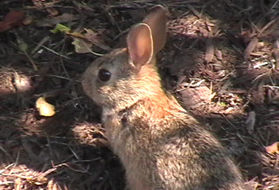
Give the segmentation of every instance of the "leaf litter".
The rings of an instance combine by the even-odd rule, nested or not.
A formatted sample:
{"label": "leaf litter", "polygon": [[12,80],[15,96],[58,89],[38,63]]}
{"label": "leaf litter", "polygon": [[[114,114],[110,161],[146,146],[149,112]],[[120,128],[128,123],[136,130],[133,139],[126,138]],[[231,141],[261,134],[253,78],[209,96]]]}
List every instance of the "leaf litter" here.
{"label": "leaf litter", "polygon": [[12,29],[14,27],[21,25],[23,20],[24,20],[25,15],[23,11],[11,11],[4,17],[3,21],[0,21],[0,32],[2,32]]}
{"label": "leaf litter", "polygon": [[[81,2],[52,0],[14,1],[2,0],[0,10],[3,16],[0,25],[2,37],[0,41],[1,58],[0,73],[0,124],[0,183],[2,189],[125,189],[124,171],[116,156],[110,151],[100,121],[100,108],[90,101],[82,92],[80,81],[81,74],[94,59],[118,45],[117,40],[125,39],[128,28],[139,21],[147,10],[154,5],[155,1],[85,1]],[[278,110],[279,84],[277,52],[278,46],[278,3],[274,1],[187,1],[173,1],[165,0],[162,2],[170,8],[169,35],[168,42],[164,50],[160,53],[158,62],[164,84],[168,90],[176,94],[181,103],[210,130],[217,135],[238,163],[248,186],[255,190],[277,190],[279,186],[278,150],[279,128],[279,114]],[[47,97],[48,102],[55,106],[55,114],[51,117],[41,116],[36,107],[36,100],[41,97]],[[66,26],[67,30],[53,34],[49,31],[58,25]],[[26,26],[22,25],[23,19],[12,11],[17,11],[31,19]],[[18,43],[18,39],[22,40],[24,48]],[[32,64],[36,63],[37,70]]]}

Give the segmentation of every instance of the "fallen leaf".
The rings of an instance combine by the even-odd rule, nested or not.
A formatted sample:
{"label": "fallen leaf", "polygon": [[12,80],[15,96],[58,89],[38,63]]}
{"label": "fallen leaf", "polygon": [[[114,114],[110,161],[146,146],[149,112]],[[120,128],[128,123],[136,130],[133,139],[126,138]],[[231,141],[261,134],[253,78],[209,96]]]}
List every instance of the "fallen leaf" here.
{"label": "fallen leaf", "polygon": [[54,16],[53,17],[58,15],[59,14],[58,10],[52,7],[50,7],[46,9],[47,11],[48,13],[49,11],[50,16]]}
{"label": "fallen leaf", "polygon": [[20,11],[10,11],[5,17],[3,21],[0,21],[0,32],[3,32],[8,30],[14,27],[21,25],[23,20],[24,20],[24,16],[25,18],[24,12]]}
{"label": "fallen leaf", "polygon": [[254,37],[249,43],[246,48],[244,52],[244,56],[245,60],[248,60],[249,59],[251,54],[255,49],[256,48],[259,41],[258,42],[258,38]]}
{"label": "fallen leaf", "polygon": [[44,97],[41,97],[37,99],[36,104],[36,108],[38,109],[39,113],[41,116],[45,116],[49,117],[54,115],[55,113],[55,107],[51,104],[47,102],[46,101]]}
{"label": "fallen leaf", "polygon": [[86,40],[87,40],[98,47],[104,50],[111,50],[111,48],[109,46],[105,45],[104,41],[102,40],[98,34],[99,33],[97,33],[90,29],[85,29],[87,28],[83,29],[87,32],[84,35]]}
{"label": "fallen leaf", "polygon": [[87,42],[84,40],[78,38],[74,38],[74,41],[71,43],[73,44],[75,48],[75,52],[78,53],[90,53],[91,51],[92,44]]}
{"label": "fallen leaf", "polygon": [[62,24],[57,24],[53,30],[51,30],[52,33],[56,33],[60,32],[65,33],[70,32],[71,29],[69,27]]}
{"label": "fallen leaf", "polygon": [[268,152],[270,154],[279,154],[279,142],[276,142],[271,145],[266,147],[265,146],[266,152]]}
{"label": "fallen leaf", "polygon": [[44,6],[43,2],[39,0],[32,0],[33,4],[38,8],[43,8]]}
{"label": "fallen leaf", "polygon": [[204,86],[198,86],[194,88],[186,88],[180,91],[179,92],[181,96],[183,103],[188,107],[194,108],[201,105],[202,104],[210,103],[212,98],[212,92],[208,87]]}

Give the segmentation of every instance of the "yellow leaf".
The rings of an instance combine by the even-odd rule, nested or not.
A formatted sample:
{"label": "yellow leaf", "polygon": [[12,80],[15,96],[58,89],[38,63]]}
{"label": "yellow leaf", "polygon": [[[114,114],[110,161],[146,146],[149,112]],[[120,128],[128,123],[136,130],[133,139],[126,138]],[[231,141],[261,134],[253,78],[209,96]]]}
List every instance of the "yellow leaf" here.
{"label": "yellow leaf", "polygon": [[266,151],[270,154],[279,154],[279,142],[276,142],[271,145],[266,147],[265,146]]}
{"label": "yellow leaf", "polygon": [[37,99],[36,103],[36,107],[38,110],[40,115],[43,116],[47,116],[49,117],[54,115],[55,113],[55,107],[51,104],[47,102],[46,101],[44,97],[41,97]]}

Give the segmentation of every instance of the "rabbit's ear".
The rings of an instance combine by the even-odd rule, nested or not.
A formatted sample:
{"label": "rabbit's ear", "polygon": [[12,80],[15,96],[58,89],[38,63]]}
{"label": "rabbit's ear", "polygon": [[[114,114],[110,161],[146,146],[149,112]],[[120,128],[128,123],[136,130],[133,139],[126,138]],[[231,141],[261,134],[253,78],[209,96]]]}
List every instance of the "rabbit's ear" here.
{"label": "rabbit's ear", "polygon": [[147,24],[143,23],[140,23],[131,28],[127,38],[127,42],[129,57],[133,64],[138,68],[145,64],[149,63],[151,60],[153,56],[153,46],[152,33],[150,28]]}
{"label": "rabbit's ear", "polygon": [[143,23],[146,23],[150,28],[152,32],[153,42],[154,55],[156,55],[164,46],[166,42],[167,33],[167,29],[166,24],[168,16],[168,9],[160,5],[157,5],[151,9],[149,14],[147,15],[143,21]]}

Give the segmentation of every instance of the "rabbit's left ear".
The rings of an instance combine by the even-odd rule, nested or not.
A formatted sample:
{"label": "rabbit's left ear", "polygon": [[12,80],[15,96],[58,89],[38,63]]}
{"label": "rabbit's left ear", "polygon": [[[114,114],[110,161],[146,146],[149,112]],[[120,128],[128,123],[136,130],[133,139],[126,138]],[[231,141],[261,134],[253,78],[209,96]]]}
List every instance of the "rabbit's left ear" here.
{"label": "rabbit's left ear", "polygon": [[135,67],[140,68],[141,66],[150,62],[153,56],[153,45],[152,32],[150,28],[147,24],[143,23],[140,23],[131,28],[127,38],[127,42],[129,58],[131,60]]}
{"label": "rabbit's left ear", "polygon": [[150,12],[145,18],[142,23],[134,26],[130,31],[127,38],[128,51],[130,60],[131,60],[135,67],[139,68],[143,65],[149,63],[154,56],[164,47],[166,40],[167,33],[166,28],[167,16],[168,12],[166,8],[160,5],[159,5],[152,8]]}

